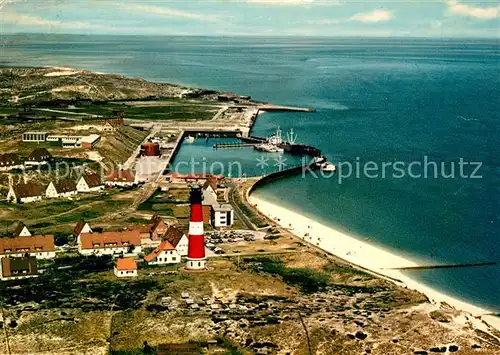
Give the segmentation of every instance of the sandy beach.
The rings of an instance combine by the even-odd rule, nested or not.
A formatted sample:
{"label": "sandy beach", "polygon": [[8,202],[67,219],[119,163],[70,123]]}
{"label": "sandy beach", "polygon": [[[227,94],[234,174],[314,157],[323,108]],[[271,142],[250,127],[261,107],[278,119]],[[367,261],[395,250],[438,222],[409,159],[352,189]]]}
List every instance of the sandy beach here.
{"label": "sandy beach", "polygon": [[[457,309],[469,313],[474,316],[482,316],[483,320],[496,329],[500,329],[500,318],[489,315],[491,311],[454,298],[420,283],[397,270],[389,270],[393,268],[409,267],[422,265],[417,261],[401,257],[392,252],[357,239],[313,220],[300,214],[251,195],[248,200],[262,213],[303,240],[317,246],[322,249],[349,262],[390,278],[394,282],[401,286],[416,290],[426,295],[433,304],[445,303]],[[477,320],[477,325],[481,325],[481,320]]]}

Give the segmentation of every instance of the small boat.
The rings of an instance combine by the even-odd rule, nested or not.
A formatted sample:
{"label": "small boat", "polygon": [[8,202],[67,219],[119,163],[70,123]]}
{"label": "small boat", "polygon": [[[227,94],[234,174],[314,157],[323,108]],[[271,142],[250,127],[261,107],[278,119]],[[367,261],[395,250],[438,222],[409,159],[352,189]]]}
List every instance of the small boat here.
{"label": "small boat", "polygon": [[196,138],[190,135],[186,137],[185,140],[185,141],[189,143],[193,143],[194,142]]}
{"label": "small boat", "polygon": [[329,162],[325,162],[320,165],[320,170],[322,171],[331,172],[335,172],[336,170],[336,166],[333,164]]}
{"label": "small boat", "polygon": [[315,158],[314,156],[312,163],[316,165],[319,165],[324,163],[328,161],[327,160],[325,156],[316,156]]}

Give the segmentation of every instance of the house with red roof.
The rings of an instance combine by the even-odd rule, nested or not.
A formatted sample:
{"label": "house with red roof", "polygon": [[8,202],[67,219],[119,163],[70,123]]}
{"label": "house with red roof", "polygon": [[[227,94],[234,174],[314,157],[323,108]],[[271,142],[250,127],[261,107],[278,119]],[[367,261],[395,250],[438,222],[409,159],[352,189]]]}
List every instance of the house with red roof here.
{"label": "house with red roof", "polygon": [[97,233],[93,232],[89,233],[81,233],[77,240],[79,253],[83,255],[136,255],[142,251],[140,234],[139,231],[120,231],[118,232],[107,232]]}
{"label": "house with red roof", "polygon": [[17,154],[9,153],[5,154],[0,154],[0,171],[7,171],[15,169],[22,169],[24,166],[23,162]]}
{"label": "house with red roof", "polygon": [[166,240],[175,248],[179,255],[183,256],[187,256],[188,246],[188,239],[187,235],[174,226],[170,226],[167,230],[163,238],[165,240]]}
{"label": "house with red roof", "polygon": [[78,194],[76,184],[73,180],[69,179],[62,179],[55,181],[51,181],[45,191],[45,196],[48,198],[61,198],[74,196],[74,195]]}
{"label": "house with red roof", "polygon": [[0,259],[0,280],[4,281],[7,280],[13,280],[34,277],[38,276],[37,262],[35,257],[20,257],[18,258],[4,258]]}
{"label": "house with red roof", "polygon": [[79,178],[76,185],[78,193],[79,192],[93,192],[98,191],[104,189],[104,185],[101,180],[101,176],[98,174],[89,174],[83,176]]}
{"label": "house with red roof", "polygon": [[168,228],[168,226],[163,219],[158,215],[153,215],[149,223],[145,224],[138,224],[130,226],[127,230],[136,230],[140,232],[141,238],[141,244],[144,245],[156,246],[160,243],[162,238],[165,234]]}
{"label": "house with red roof", "polygon": [[136,277],[137,275],[137,265],[136,261],[130,258],[120,258],[115,261],[117,262],[116,263],[114,269],[114,274],[118,277]]}
{"label": "house with red roof", "polygon": [[133,186],[137,184],[136,174],[130,170],[114,170],[109,172],[105,178],[105,185],[108,186],[125,187],[129,187]]}
{"label": "house with red roof", "polygon": [[55,250],[54,235],[37,235],[33,236],[29,236],[20,236],[12,238],[0,238],[0,258],[7,257],[23,257],[27,255],[35,257],[38,259],[47,259],[55,257]]}
{"label": "house with red roof", "polygon": [[10,186],[7,196],[7,200],[17,203],[28,203],[41,200],[43,195],[42,188],[39,184],[30,182],[26,183],[22,183]]}
{"label": "house with red roof", "polygon": [[75,226],[73,230],[73,236],[77,238],[82,234],[85,233],[92,233],[92,230],[89,224],[82,219],[75,225]]}
{"label": "house with red roof", "polygon": [[155,248],[151,254],[145,256],[144,259],[149,265],[159,265],[166,264],[181,263],[181,257],[174,246],[166,240],[163,240],[157,248]]}

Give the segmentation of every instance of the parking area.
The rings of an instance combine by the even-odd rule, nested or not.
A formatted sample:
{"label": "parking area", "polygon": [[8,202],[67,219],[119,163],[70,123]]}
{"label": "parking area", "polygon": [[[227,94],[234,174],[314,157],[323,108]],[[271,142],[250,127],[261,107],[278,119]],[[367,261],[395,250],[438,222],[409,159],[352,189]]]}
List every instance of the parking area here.
{"label": "parking area", "polygon": [[206,249],[207,256],[213,256],[217,254],[225,254],[226,252],[223,244],[246,244],[264,240],[266,234],[265,232],[249,230],[228,230],[226,231],[210,231],[205,233],[205,237]]}

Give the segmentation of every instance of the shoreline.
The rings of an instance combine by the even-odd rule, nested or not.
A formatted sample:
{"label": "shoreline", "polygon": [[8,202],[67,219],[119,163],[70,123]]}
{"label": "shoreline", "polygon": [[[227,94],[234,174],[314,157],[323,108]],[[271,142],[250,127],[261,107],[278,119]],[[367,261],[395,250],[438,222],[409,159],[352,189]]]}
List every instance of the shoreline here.
{"label": "shoreline", "polygon": [[[249,194],[248,200],[258,211],[292,233],[299,238],[329,253],[350,263],[368,270],[377,275],[385,277],[390,281],[401,287],[412,289],[422,293],[428,297],[430,304],[439,305],[444,303],[451,306],[457,310],[469,313],[472,317],[482,316],[480,320],[473,317],[476,327],[480,327],[483,322],[500,331],[500,318],[492,315],[492,311],[452,297],[419,282],[405,275],[400,271],[387,269],[392,267],[417,266],[418,264],[381,248],[357,239],[288,209]],[[329,237],[321,237],[327,235]]]}

